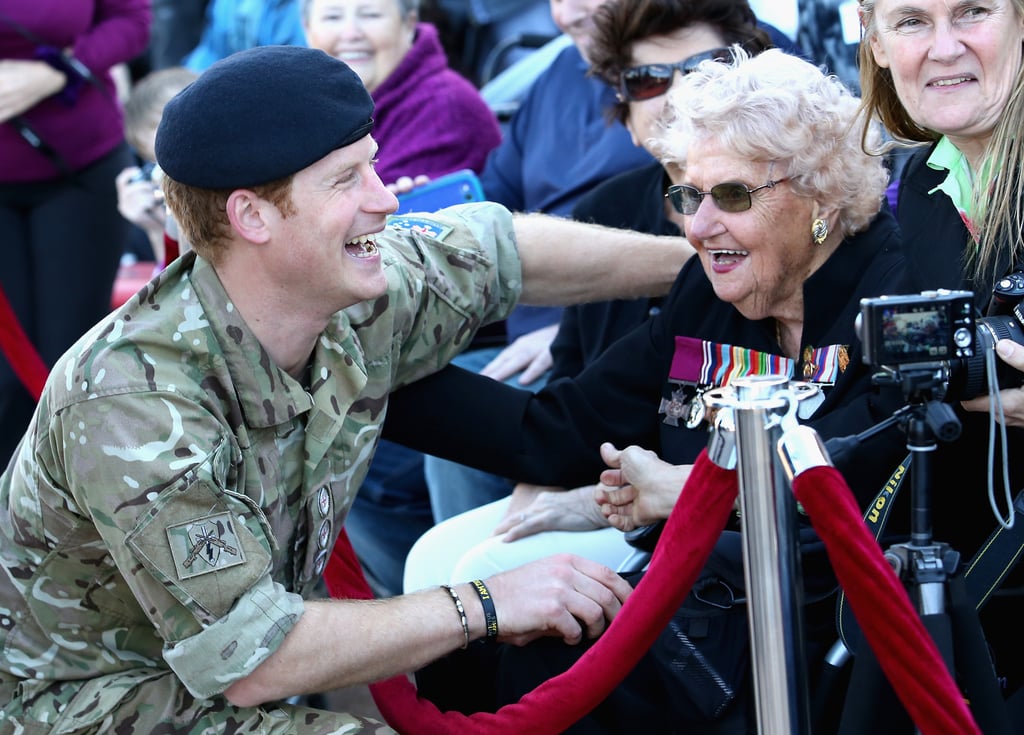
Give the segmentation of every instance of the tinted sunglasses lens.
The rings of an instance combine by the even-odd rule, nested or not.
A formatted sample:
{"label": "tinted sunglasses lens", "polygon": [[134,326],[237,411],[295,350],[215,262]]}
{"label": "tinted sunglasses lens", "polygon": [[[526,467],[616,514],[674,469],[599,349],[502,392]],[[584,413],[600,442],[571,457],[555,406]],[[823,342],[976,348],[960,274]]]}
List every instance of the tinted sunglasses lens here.
{"label": "tinted sunglasses lens", "polygon": [[688,74],[696,71],[701,62],[712,60],[718,62],[731,62],[733,58],[731,49],[723,47],[714,49],[691,56],[680,63],[680,67],[683,74]]}
{"label": "tinted sunglasses lens", "polygon": [[673,206],[679,214],[690,215],[695,214],[701,202],[701,193],[694,187],[682,185],[678,185],[669,188],[668,193],[669,199]]}
{"label": "tinted sunglasses lens", "polygon": [[748,210],[751,206],[751,195],[744,185],[736,183],[722,183],[711,188],[710,193],[718,208],[725,212],[739,212]]}
{"label": "tinted sunglasses lens", "polygon": [[646,100],[664,94],[671,85],[673,70],[669,68],[667,71],[657,70],[650,67],[639,67],[627,70],[622,74],[622,90],[625,97],[629,100]]}

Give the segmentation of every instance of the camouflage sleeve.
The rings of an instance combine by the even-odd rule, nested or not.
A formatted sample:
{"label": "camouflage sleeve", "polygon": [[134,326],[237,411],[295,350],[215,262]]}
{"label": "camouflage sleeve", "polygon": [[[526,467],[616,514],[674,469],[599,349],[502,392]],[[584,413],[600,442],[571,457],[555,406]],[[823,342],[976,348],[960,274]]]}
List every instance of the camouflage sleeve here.
{"label": "camouflage sleeve", "polygon": [[[39,455],[51,486],[68,488],[67,503],[91,517],[98,539],[117,567],[107,572],[116,595],[137,602],[135,620],[129,621],[109,616],[97,620],[110,631],[103,639],[119,649],[115,655],[131,656],[131,632],[148,621],[163,644],[163,657],[194,695],[204,698],[223,691],[231,682],[250,673],[277,648],[303,611],[302,599],[271,580],[272,534],[259,504],[233,488],[240,453],[235,440],[221,420],[188,398],[168,390],[103,397],[71,405],[57,414],[50,425],[48,448]],[[62,574],[96,575],[95,571],[75,569],[67,562]],[[58,476],[67,466],[75,469]],[[152,437],[140,444],[137,437]]]}
{"label": "camouflage sleeve", "polygon": [[388,324],[397,341],[387,343],[389,348],[400,350],[394,361],[394,385],[403,384],[440,369],[467,346],[481,326],[505,318],[517,303],[521,290],[521,268],[510,211],[489,202],[453,206],[435,213],[390,217],[388,229],[378,239],[385,254],[390,287],[387,299],[391,320]]}

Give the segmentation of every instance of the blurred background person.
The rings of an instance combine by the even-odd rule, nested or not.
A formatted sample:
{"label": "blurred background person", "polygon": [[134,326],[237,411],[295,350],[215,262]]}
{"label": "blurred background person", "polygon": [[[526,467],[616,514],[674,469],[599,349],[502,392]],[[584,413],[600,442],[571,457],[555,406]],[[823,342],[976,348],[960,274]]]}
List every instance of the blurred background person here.
{"label": "blurred background person", "polygon": [[137,158],[137,163],[122,170],[117,177],[118,211],[144,234],[148,251],[140,247],[136,252],[140,261],[154,261],[158,268],[166,264],[165,233],[168,218],[159,179],[161,174],[155,162],[155,145],[156,131],[168,101],[198,77],[197,73],[183,67],[170,67],[152,72],[139,81],[132,89],[124,106],[125,135]]}
{"label": "blurred background person", "polygon": [[[569,216],[581,197],[613,175],[655,162],[647,151],[635,144],[620,118],[608,119],[607,111],[616,101],[615,83],[589,73],[596,13],[605,0],[552,0],[551,13],[560,30],[572,38],[573,45],[560,52],[548,69],[537,78],[511,120],[505,140],[491,154],[481,178],[486,197],[517,211],[538,211]],[[482,345],[455,358],[454,363],[499,380],[506,380],[525,388],[538,389],[548,379],[552,361],[550,346],[555,337],[562,314],[560,309],[521,305],[506,320],[504,337],[498,345]],[[425,465],[435,519],[439,521],[474,507],[507,496],[513,487],[513,481],[428,457]],[[763,26],[774,42],[790,52],[797,48],[773,27]]]}
{"label": "blurred background person", "polygon": [[435,25],[419,22],[418,0],[300,0],[302,20],[309,46],[322,50],[348,64],[359,76],[375,101],[375,138],[381,146],[376,169],[384,184],[393,184],[399,177],[424,175],[432,179],[463,168],[481,172],[488,154],[501,140],[496,118],[470,82],[450,68]]}
{"label": "blurred background person", "polygon": [[[298,0],[209,0],[199,42],[187,55],[181,64],[196,71],[203,71],[214,62],[235,52],[259,46],[272,45],[305,45],[305,36],[301,24]],[[285,100],[268,100],[268,104],[286,104]]]}
{"label": "blurred background person", "polygon": [[153,20],[147,58],[151,70],[158,70],[181,65],[186,55],[196,47],[201,37],[205,21],[205,12],[210,0],[152,0]]}
{"label": "blurred background person", "polygon": [[[76,339],[109,311],[112,287],[128,233],[128,225],[118,212],[115,178],[133,159],[124,137],[122,111],[109,69],[145,52],[151,19],[149,0],[0,0],[0,231],[3,244],[0,283],[21,326],[46,365],[51,365]],[[8,361],[0,357],[0,465],[5,467],[34,410],[34,399],[15,376]]]}

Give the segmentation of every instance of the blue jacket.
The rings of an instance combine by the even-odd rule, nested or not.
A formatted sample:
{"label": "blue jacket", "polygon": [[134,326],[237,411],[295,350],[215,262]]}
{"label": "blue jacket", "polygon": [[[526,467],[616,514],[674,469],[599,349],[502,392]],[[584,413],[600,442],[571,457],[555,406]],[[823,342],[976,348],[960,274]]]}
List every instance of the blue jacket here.
{"label": "blue jacket", "polygon": [[[565,49],[535,81],[511,121],[505,139],[489,156],[481,180],[487,198],[515,211],[552,213],[568,216],[579,197],[611,176],[651,162],[653,158],[644,150],[633,145],[629,133],[620,122],[609,123],[605,114],[614,102],[614,90],[598,79],[587,76],[588,65],[574,45]],[[530,331],[559,321],[561,309],[520,306],[507,320],[509,341]]]}
{"label": "blue jacket", "polygon": [[196,71],[202,71],[218,60],[238,51],[265,45],[306,45],[306,36],[302,29],[298,0],[212,0],[208,6],[205,27],[198,45],[183,61],[185,66]]}

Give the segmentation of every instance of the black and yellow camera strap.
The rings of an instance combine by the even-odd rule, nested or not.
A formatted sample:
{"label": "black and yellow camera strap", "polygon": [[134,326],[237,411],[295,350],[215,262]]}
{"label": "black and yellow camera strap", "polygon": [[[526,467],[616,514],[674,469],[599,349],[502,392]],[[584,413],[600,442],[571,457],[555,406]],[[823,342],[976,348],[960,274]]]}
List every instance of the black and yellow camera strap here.
{"label": "black and yellow camera strap", "polygon": [[[962,574],[968,599],[972,601],[976,611],[981,609],[1024,555],[1024,522],[1016,522],[1010,528],[998,525],[966,565]],[[897,495],[902,487],[911,466],[912,455],[908,454],[893,472],[864,514],[864,521],[877,542],[881,540]],[[837,630],[844,644],[849,650],[856,650],[847,637],[856,626],[850,627],[852,615],[844,594],[841,590],[837,606]],[[1014,506],[1017,514],[1024,516],[1024,490],[1014,499]]]}

